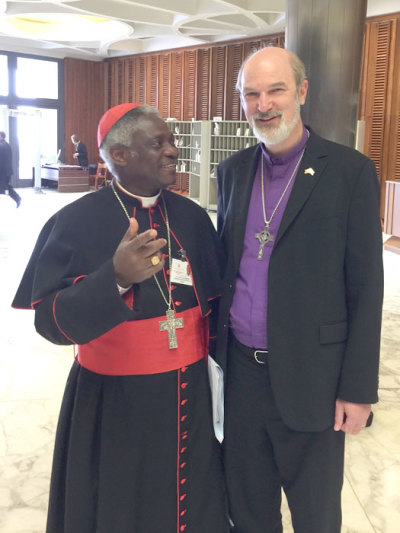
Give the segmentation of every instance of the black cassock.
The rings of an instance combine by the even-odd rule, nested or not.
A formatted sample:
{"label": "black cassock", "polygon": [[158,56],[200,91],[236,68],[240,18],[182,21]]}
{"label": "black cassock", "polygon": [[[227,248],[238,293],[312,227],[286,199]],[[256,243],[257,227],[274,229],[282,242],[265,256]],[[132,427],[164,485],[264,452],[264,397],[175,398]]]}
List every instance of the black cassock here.
{"label": "black cassock", "polygon": [[[107,368],[113,368],[111,376],[86,366],[84,357],[74,362],[66,386],[57,429],[50,493],[47,533],[225,533],[229,531],[219,447],[213,432],[206,356],[199,354],[192,363],[162,372],[118,375],[118,365],[135,361],[137,351],[144,362],[154,343],[157,358],[162,362],[175,355],[168,347],[168,332],[159,330],[159,322],[165,319],[166,305],[153,278],[136,285],[121,298],[116,286],[112,257],[128,226],[128,218],[109,186],[68,205],[53,216],[44,226],[13,302],[14,308],[35,308],[35,326],[39,333],[55,344],[78,344],[78,350],[88,350],[95,365],[100,359]],[[202,323],[211,325],[220,286],[221,257],[213,225],[204,210],[188,199],[163,190],[171,231],[172,258],[186,260],[195,285],[172,284],[172,297],[177,317],[192,312]],[[153,226],[161,237],[167,238],[164,204],[160,199],[152,208],[143,208],[139,200],[117,191],[129,214],[138,220],[140,233]],[[113,353],[108,340],[122,338],[125,330],[132,331],[124,349]],[[170,263],[167,256],[164,272],[157,275],[166,298]],[[185,320],[184,327],[176,330],[177,340],[192,352],[198,348],[184,340]],[[144,346],[140,334],[142,325],[147,334]],[[97,359],[97,348],[102,352]],[[166,348],[159,348],[164,341]]]}

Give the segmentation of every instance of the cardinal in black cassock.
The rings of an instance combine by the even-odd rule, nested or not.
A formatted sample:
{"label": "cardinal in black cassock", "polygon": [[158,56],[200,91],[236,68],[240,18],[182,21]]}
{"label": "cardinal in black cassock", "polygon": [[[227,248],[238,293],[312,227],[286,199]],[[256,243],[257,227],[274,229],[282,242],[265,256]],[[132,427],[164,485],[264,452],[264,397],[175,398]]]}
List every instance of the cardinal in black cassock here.
{"label": "cardinal in black cassock", "polygon": [[99,123],[98,137],[101,154],[115,176],[112,185],[85,196],[61,209],[43,227],[13,302],[13,307],[34,309],[36,331],[55,344],[77,344],[77,355],[67,382],[58,424],[53,462],[47,528],[47,533],[227,533],[229,529],[219,447],[213,431],[210,388],[208,380],[207,357],[212,350],[214,317],[220,289],[221,253],[213,226],[207,214],[191,200],[165,189],[176,179],[177,150],[171,133],[154,108],[144,105],[122,104],[106,111]]}

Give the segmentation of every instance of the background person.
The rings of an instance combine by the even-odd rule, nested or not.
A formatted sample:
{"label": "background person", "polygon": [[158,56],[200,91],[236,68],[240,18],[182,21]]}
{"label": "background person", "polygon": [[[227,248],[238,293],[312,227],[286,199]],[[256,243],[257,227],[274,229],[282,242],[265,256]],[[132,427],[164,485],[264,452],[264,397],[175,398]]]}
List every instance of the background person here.
{"label": "background person", "polygon": [[10,183],[13,172],[12,165],[12,151],[10,146],[6,140],[6,135],[4,131],[0,131],[0,194],[6,194],[7,189],[10,196],[16,203],[17,209],[21,203],[21,198]]}
{"label": "background person", "polygon": [[81,141],[79,136],[75,134],[71,135],[71,140],[75,147],[75,153],[73,154],[73,158],[77,160],[79,166],[86,168],[88,167],[88,155],[86,145]]}
{"label": "background person", "polygon": [[339,533],[341,528],[341,491],[343,480],[344,438],[346,433],[356,434],[366,425],[372,403],[377,401],[378,374],[382,297],[382,240],[379,213],[379,186],[373,162],[355,150],[323,139],[301,122],[300,109],[306,98],[308,85],[302,63],[297,56],[283,49],[271,47],[258,51],[244,62],[238,76],[238,87],[246,116],[260,142],[257,146],[236,153],[218,166],[218,230],[228,257],[221,307],[218,360],[227,371],[224,454],[231,513],[236,533],[281,533],[281,486],[286,492],[295,533]]}

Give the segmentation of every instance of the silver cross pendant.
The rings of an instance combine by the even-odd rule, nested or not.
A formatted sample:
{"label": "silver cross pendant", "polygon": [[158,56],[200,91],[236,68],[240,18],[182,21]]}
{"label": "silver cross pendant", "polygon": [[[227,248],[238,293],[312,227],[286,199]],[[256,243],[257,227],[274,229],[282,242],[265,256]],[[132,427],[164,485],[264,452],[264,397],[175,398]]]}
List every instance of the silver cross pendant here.
{"label": "silver cross pendant", "polygon": [[177,348],[178,346],[177,338],[176,333],[176,329],[180,329],[183,328],[183,318],[175,318],[175,313],[173,309],[168,309],[166,312],[166,320],[159,322],[160,331],[168,331],[168,343],[170,349]]}
{"label": "silver cross pendant", "polygon": [[257,258],[258,260],[262,260],[264,248],[265,246],[268,242],[272,242],[274,240],[269,231],[269,223],[267,222],[266,221],[264,229],[260,232],[255,234],[256,239],[258,240],[260,244]]}

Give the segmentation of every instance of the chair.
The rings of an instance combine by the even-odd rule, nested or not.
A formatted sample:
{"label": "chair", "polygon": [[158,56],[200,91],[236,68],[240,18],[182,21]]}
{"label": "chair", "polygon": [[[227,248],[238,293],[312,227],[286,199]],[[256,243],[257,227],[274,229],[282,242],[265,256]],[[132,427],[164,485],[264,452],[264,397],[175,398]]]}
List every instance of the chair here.
{"label": "chair", "polygon": [[97,166],[96,174],[94,176],[94,186],[96,190],[101,186],[104,186],[111,182],[111,175],[105,163],[101,163],[99,162]]}

